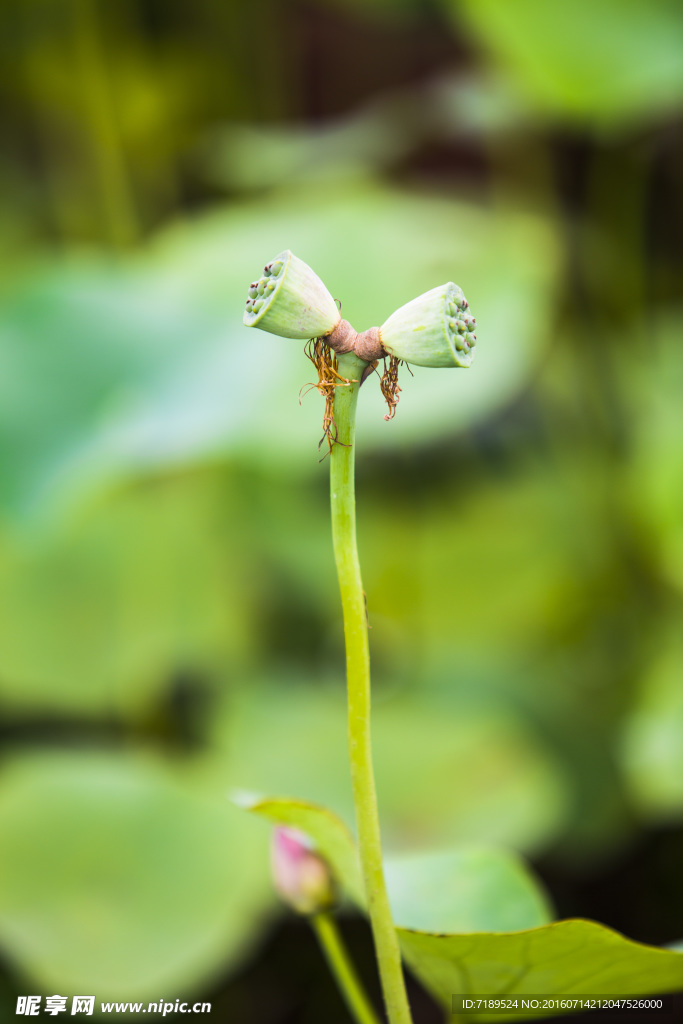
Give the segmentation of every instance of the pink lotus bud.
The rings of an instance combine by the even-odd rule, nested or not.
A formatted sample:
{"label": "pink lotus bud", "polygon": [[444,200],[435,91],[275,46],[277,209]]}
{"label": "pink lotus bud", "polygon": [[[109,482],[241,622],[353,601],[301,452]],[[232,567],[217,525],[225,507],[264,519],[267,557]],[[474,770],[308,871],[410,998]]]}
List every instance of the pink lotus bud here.
{"label": "pink lotus bud", "polygon": [[302,833],[296,830],[287,828],[276,828],[273,833],[271,852],[271,862],[275,888],[284,901],[293,909],[301,914],[314,914],[329,908],[336,902],[335,884],[329,867],[323,858],[315,852],[309,839]]}

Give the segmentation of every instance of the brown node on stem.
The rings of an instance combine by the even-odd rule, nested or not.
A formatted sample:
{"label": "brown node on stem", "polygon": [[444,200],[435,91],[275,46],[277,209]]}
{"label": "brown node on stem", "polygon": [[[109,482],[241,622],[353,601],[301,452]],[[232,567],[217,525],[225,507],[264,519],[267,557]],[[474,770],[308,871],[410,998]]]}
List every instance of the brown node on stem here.
{"label": "brown node on stem", "polygon": [[359,334],[347,320],[340,319],[333,330],[324,339],[327,345],[333,350],[339,354],[353,351],[360,359],[368,363],[372,363],[388,355],[381,344],[380,331],[378,327],[372,327]]}
{"label": "brown node on stem", "polygon": [[388,413],[384,415],[384,419],[388,421],[394,418],[398,402],[401,389],[398,383],[398,370],[402,361],[392,354],[389,359],[389,365],[384,359],[384,372],[380,381],[380,386],[381,390],[389,409]]}
{"label": "brown node on stem", "polygon": [[[338,363],[330,348],[326,342],[327,338],[317,338],[309,340],[304,351],[318,372],[318,381],[305,386],[306,392],[302,387],[302,392],[307,393],[311,388],[315,388],[325,399],[325,406],[323,418],[323,433],[318,446],[319,451],[325,440],[328,445],[328,450],[323,457],[331,453],[335,444],[343,444],[338,439],[338,430],[334,417],[333,407],[334,403],[334,395],[336,388],[348,386],[355,381],[343,377],[338,371]],[[303,396],[300,391],[300,401]]]}
{"label": "brown node on stem", "polygon": [[387,354],[381,342],[380,331],[379,327],[372,327],[356,335],[354,346],[354,351],[358,357],[369,363],[374,362],[381,358],[385,358]]}
{"label": "brown node on stem", "polygon": [[340,354],[353,351],[357,333],[348,321],[340,318],[333,330],[324,338],[326,345],[331,349]]}

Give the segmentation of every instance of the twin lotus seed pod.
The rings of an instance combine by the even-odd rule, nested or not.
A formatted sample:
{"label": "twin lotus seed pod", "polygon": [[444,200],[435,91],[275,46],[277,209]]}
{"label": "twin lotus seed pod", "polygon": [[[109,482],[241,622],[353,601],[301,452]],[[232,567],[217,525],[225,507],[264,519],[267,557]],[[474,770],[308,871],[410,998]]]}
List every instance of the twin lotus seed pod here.
{"label": "twin lotus seed pod", "polygon": [[308,265],[286,250],[265,266],[262,278],[250,285],[243,321],[246,326],[254,326],[280,336],[299,339],[308,339],[329,334],[340,320],[340,314],[336,304],[324,284]]}
{"label": "twin lotus seed pod", "polygon": [[271,861],[274,885],[281,898],[298,913],[308,915],[327,910],[335,904],[337,896],[335,883],[326,861],[315,852],[307,836],[297,830],[279,827],[275,829],[272,836]]}
{"label": "twin lotus seed pod", "polygon": [[400,359],[413,364],[434,367],[470,367],[477,336],[473,333],[477,322],[466,313],[469,305],[461,289],[451,282],[423,294],[396,310],[380,328],[380,339],[385,350]]}
{"label": "twin lotus seed pod", "polygon": [[[451,282],[424,293],[395,311],[379,329],[379,340],[384,352],[408,363],[432,367],[467,367],[471,365],[476,338],[476,320],[468,313],[469,305],[461,289]],[[340,322],[340,314],[336,304],[323,282],[308,265],[286,249],[265,266],[263,276],[250,285],[243,321],[246,326],[254,326],[280,336],[300,339],[323,338],[331,334]]]}

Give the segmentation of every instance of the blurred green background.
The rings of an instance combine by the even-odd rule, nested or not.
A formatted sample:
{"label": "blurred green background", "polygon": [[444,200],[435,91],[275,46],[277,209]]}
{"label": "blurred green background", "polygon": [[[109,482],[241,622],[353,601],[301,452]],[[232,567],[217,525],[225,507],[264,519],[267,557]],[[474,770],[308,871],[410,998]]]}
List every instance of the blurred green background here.
{"label": "blurred green background", "polygon": [[[314,267],[358,330],[382,322],[394,308],[445,279],[462,285],[478,321],[477,360],[469,373],[404,372],[397,419],[386,424],[377,384],[362,389],[357,456],[359,535],[371,624],[378,786],[387,848],[432,850],[463,839],[504,844],[532,858],[562,915],[593,916],[641,941],[669,943],[683,934],[683,401],[683,139],[683,10],[678,0],[432,0],[298,0],[291,4],[163,0],[5,0],[2,48],[0,383],[0,1005],[9,1017],[19,992],[95,992],[98,999],[171,998],[197,992],[232,1020],[269,1024],[346,1019],[306,931],[279,911],[269,886],[267,828],[231,806],[225,795],[239,789],[319,800],[353,820],[346,768],[342,631],[329,530],[326,463],[318,464],[322,401],[297,395],[312,373],[299,344],[243,329],[240,319],[247,285],[267,259],[287,247]],[[371,975],[367,931],[351,919],[348,931]],[[440,1019],[425,1000],[419,1022]]]}

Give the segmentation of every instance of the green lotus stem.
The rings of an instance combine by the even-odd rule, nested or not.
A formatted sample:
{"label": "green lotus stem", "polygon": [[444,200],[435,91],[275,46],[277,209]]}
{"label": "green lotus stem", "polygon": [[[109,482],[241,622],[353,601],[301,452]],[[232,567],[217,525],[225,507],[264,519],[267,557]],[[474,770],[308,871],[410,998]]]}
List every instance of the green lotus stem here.
{"label": "green lotus stem", "polygon": [[358,1024],[379,1024],[379,1020],[348,955],[335,921],[329,914],[319,913],[311,918],[311,924],[316,934],[325,957],[351,1014]]}
{"label": "green lotus stem", "polygon": [[371,702],[369,649],[366,610],[356,539],[354,465],[355,416],[360,381],[367,364],[351,352],[338,357],[339,373],[354,383],[335,389],[334,414],[339,441],[331,452],[331,503],[333,544],[342,602],[346,651],[348,702],[348,737],[352,781],[360,855],[366,897],[387,1013],[391,1024],[412,1024],[396,931],[393,923],[383,869],[379,820],[372,759],[370,721]]}
{"label": "green lotus stem", "polygon": [[359,335],[341,316],[330,292],[314,270],[287,249],[264,266],[263,274],[249,286],[242,323],[282,337],[305,339],[326,343],[337,355],[339,374],[349,383],[334,383],[333,413],[329,413],[329,380],[323,380],[325,363],[309,353],[318,370],[326,404],[324,423],[325,436],[339,442],[331,447],[331,504],[334,551],[343,608],[347,668],[349,752],[360,856],[366,899],[389,1024],[412,1024],[397,936],[392,919],[383,868],[378,810],[372,760],[370,722],[371,699],[369,653],[365,600],[358,557],[355,526],[354,449],[356,404],[362,376],[370,363],[390,355],[395,370],[399,361],[430,367],[469,367],[476,342],[476,320],[469,314],[469,304],[460,288],[451,281],[430,290],[396,310],[381,327],[373,327]]}

